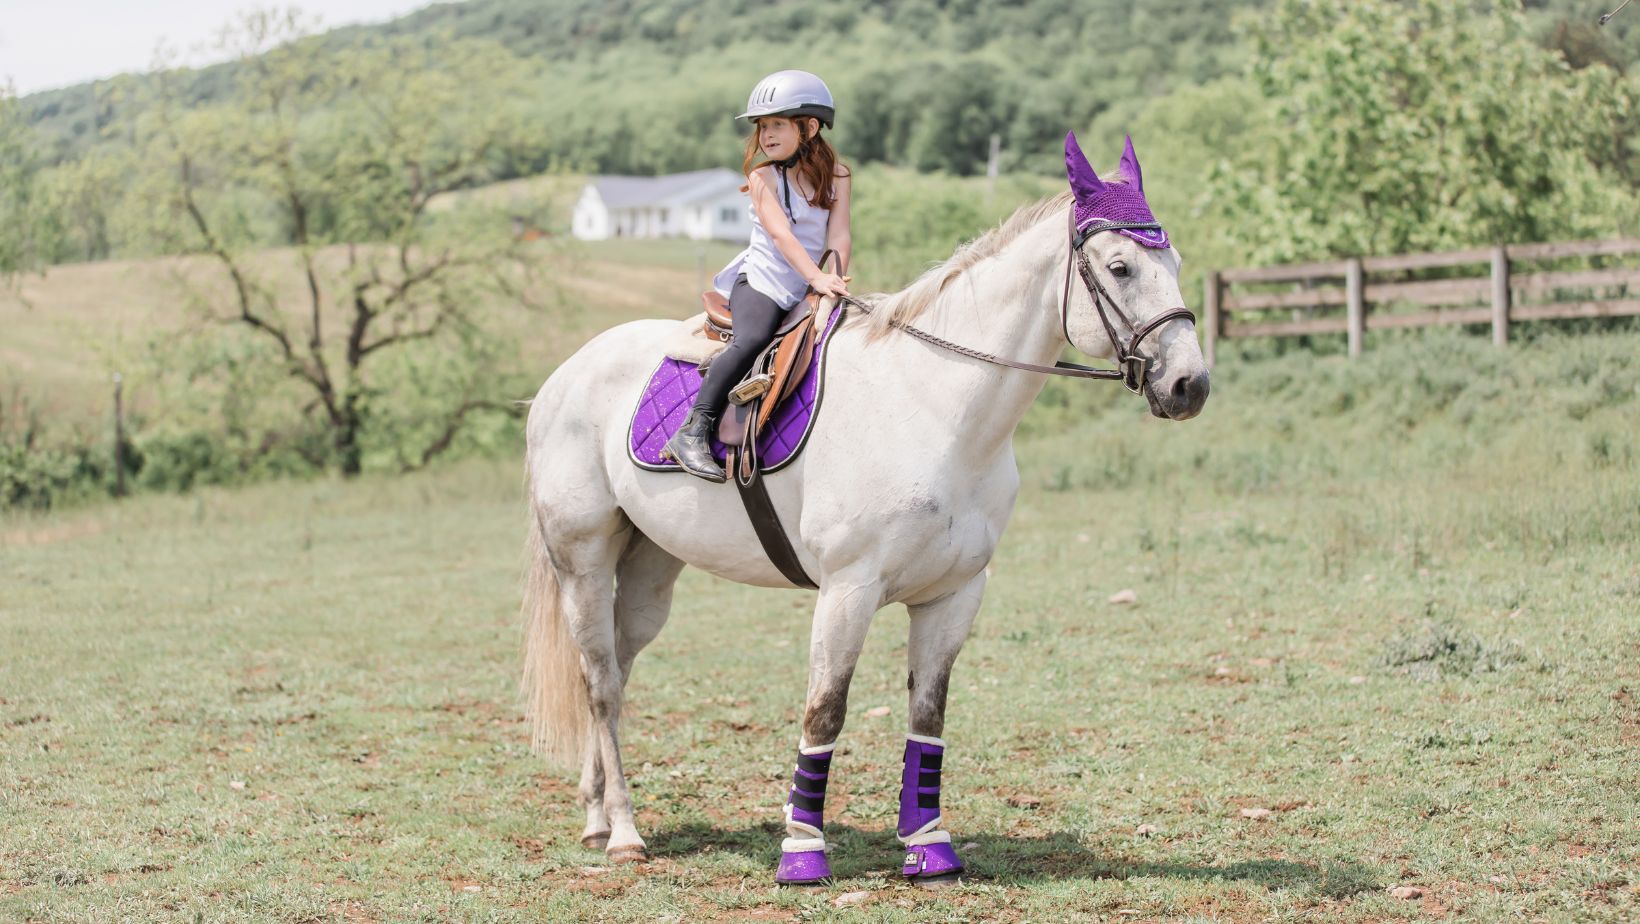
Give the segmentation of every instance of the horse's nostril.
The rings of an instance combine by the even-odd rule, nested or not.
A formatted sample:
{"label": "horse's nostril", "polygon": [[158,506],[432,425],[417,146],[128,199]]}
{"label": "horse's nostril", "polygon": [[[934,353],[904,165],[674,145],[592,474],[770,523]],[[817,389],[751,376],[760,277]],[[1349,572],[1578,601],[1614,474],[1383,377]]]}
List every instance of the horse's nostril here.
{"label": "horse's nostril", "polygon": [[1207,374],[1199,373],[1194,375],[1182,376],[1176,378],[1171,390],[1173,399],[1182,406],[1198,409],[1206,399],[1209,389],[1209,380]]}

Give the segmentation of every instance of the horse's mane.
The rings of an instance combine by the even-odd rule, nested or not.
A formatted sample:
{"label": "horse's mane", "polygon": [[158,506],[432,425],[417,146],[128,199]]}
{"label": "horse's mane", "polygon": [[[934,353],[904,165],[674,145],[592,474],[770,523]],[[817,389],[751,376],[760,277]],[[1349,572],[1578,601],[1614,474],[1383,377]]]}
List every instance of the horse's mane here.
{"label": "horse's mane", "polygon": [[869,339],[875,339],[884,335],[896,324],[908,323],[928,310],[951,282],[981,261],[996,254],[1026,231],[1050,215],[1067,207],[1073,194],[1067,190],[1037,202],[1022,206],[1001,223],[979,237],[960,246],[949,259],[930,268],[900,292],[867,298],[875,309],[866,318]]}

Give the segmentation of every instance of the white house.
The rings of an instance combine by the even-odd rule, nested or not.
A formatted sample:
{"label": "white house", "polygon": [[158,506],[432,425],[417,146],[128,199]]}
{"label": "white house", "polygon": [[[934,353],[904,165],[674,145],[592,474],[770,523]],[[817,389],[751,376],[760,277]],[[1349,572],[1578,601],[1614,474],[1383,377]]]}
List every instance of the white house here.
{"label": "white house", "polygon": [[694,239],[746,240],[750,230],[747,196],[738,190],[745,178],[729,169],[718,168],[663,176],[596,176],[583,190],[574,208],[571,232],[579,239],[598,240],[614,237],[686,237]]}

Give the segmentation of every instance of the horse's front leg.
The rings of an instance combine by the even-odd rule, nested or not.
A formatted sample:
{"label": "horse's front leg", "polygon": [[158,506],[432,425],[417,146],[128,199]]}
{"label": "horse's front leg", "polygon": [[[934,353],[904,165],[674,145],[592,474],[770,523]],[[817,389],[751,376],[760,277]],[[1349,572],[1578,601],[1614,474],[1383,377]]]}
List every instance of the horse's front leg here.
{"label": "horse's front leg", "polygon": [[982,571],[959,590],[937,600],[909,607],[909,730],[904,756],[897,835],[907,849],[901,874],[920,883],[947,881],[956,879],[964,867],[951,844],[950,834],[942,828],[940,798],[945,741],[941,738],[951,669],[979,610],[986,579]]}
{"label": "horse's front leg", "polygon": [[777,882],[784,885],[822,885],[831,879],[823,831],[823,808],[833,750],[845,721],[849,685],[872,617],[882,602],[878,585],[830,583],[821,589],[812,627],[808,692],[797,762],[785,809],[787,836],[783,842]]}

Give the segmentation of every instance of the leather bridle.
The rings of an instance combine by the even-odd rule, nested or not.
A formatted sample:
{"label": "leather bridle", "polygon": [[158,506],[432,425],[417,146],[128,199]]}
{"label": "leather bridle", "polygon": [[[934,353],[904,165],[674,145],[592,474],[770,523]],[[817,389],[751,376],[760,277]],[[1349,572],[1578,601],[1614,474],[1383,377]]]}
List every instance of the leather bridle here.
{"label": "leather bridle", "polygon": [[[1099,232],[1129,230],[1161,230],[1158,222],[1131,222],[1109,221],[1097,222],[1080,229],[1076,228],[1074,208],[1070,213],[1070,244],[1060,309],[1062,333],[1069,343],[1068,318],[1071,267],[1073,262],[1093,302],[1102,325],[1117,355],[1118,370],[1113,370],[1128,390],[1136,394],[1140,393],[1152,358],[1140,353],[1138,348],[1143,339],[1168,321],[1187,318],[1193,325],[1196,319],[1193,313],[1181,306],[1161,313],[1141,325],[1136,324],[1119,305],[1097,278],[1083,248],[1089,238]],[[1131,333],[1125,342],[1120,338],[1105,308],[1107,302],[1110,309]]]}
{"label": "leather bridle", "polygon": [[[989,363],[1043,374],[1090,379],[1120,380],[1130,392],[1141,394],[1152,358],[1138,351],[1143,339],[1169,321],[1183,319],[1195,323],[1195,315],[1183,306],[1167,310],[1139,326],[1122,309],[1097,278],[1082,248],[1088,238],[1099,232],[1127,230],[1160,230],[1160,224],[1155,222],[1099,222],[1077,230],[1073,208],[1070,215],[1069,251],[1067,255],[1064,290],[1060,307],[1062,332],[1069,343],[1068,314],[1071,269],[1074,264],[1092,300],[1107,335],[1117,354],[1118,369],[1101,369],[1062,361],[1048,366],[1012,360],[959,345],[914,327],[893,321],[891,325],[919,339],[952,352]],[[1109,308],[1131,333],[1125,342],[1118,334],[1105,307],[1108,302]],[[870,306],[850,296],[842,296],[842,300],[869,314]]]}

